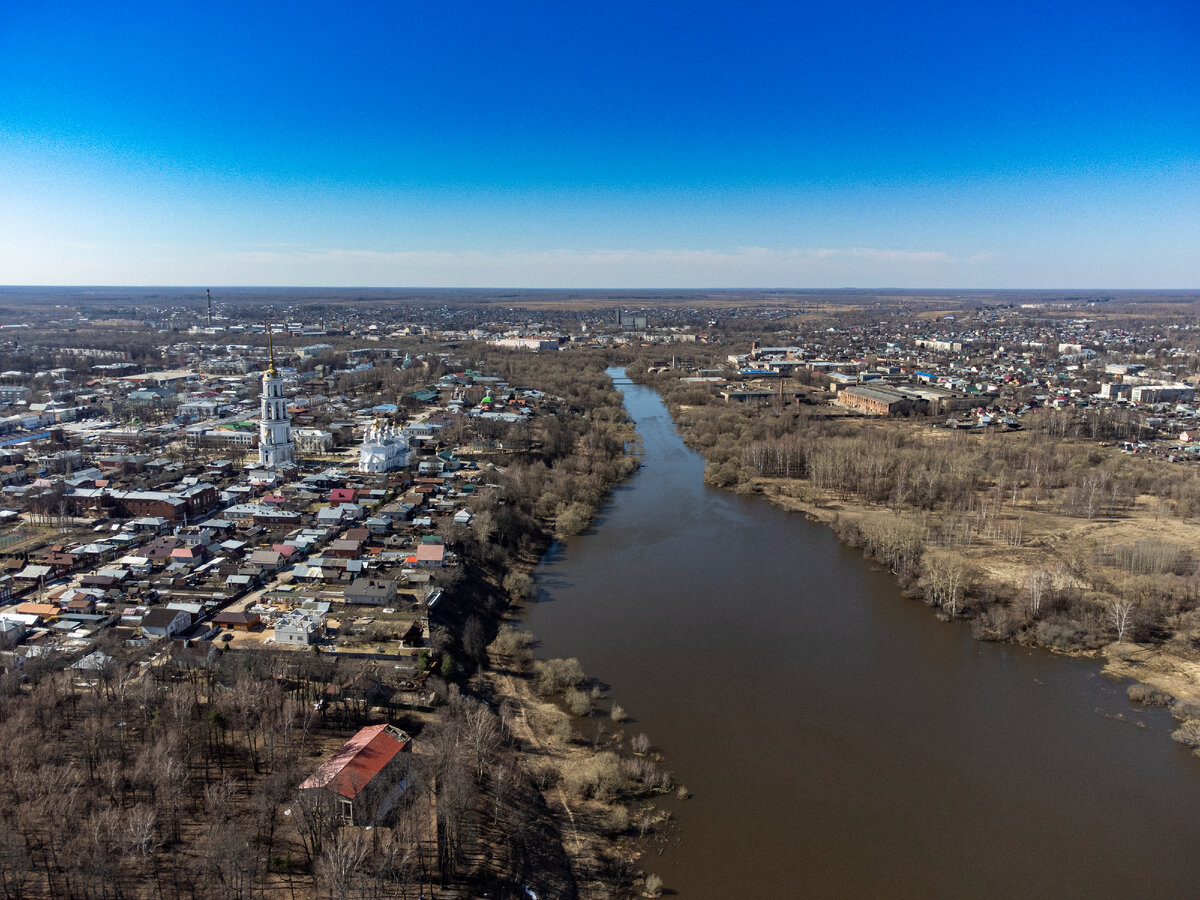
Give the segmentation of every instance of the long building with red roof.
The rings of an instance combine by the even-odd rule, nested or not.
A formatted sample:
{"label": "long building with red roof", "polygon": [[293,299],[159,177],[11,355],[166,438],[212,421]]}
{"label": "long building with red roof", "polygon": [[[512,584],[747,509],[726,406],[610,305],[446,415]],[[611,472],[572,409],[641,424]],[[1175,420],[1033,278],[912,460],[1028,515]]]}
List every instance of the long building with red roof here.
{"label": "long building with red roof", "polygon": [[371,824],[381,819],[404,791],[407,768],[402,754],[411,751],[412,742],[407,733],[387,724],[364,727],[300,785],[300,790],[323,790],[333,795],[339,802],[343,820],[349,824]]}

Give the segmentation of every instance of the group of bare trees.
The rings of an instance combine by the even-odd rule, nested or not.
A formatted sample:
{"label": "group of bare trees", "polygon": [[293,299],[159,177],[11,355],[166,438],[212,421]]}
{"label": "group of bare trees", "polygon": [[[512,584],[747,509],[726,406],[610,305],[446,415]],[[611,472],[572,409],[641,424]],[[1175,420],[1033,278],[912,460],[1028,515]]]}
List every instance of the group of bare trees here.
{"label": "group of bare trees", "polygon": [[[69,896],[86,898],[157,897],[253,897],[274,883],[310,894],[315,885],[340,897],[351,849],[335,817],[322,818],[296,788],[319,762],[318,751],[331,745],[325,720],[310,700],[347,677],[335,668],[307,667],[304,654],[270,655],[233,654],[205,663],[170,664],[163,656],[151,664],[145,652],[121,652],[84,670],[52,666],[4,678],[0,695],[0,735],[8,749],[0,763],[0,896]],[[369,851],[352,869],[369,868],[369,883],[353,896],[416,896],[421,885],[439,877],[430,829],[424,827],[430,805],[423,778],[414,776],[398,814],[367,843]]]}

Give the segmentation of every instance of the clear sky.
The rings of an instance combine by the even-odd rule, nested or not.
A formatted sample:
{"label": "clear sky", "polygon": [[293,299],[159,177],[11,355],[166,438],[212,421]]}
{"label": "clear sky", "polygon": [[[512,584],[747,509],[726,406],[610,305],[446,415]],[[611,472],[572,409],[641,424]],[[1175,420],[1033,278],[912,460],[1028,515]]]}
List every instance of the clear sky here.
{"label": "clear sky", "polygon": [[1033,2],[642,2],[536,3],[512,0],[271,3],[10,0],[0,5],[0,284],[108,284],[606,287],[1200,287],[1200,1],[1037,0]]}

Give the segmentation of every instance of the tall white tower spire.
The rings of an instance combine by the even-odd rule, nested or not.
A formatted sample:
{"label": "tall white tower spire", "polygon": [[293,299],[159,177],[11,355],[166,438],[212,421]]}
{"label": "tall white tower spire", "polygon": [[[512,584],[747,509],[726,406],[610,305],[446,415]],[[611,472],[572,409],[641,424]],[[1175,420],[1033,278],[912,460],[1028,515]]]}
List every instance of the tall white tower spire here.
{"label": "tall white tower spire", "polygon": [[269,352],[269,365],[263,376],[261,401],[259,465],[268,468],[295,462],[295,448],[281,379],[275,365],[271,327],[268,321],[267,329]]}

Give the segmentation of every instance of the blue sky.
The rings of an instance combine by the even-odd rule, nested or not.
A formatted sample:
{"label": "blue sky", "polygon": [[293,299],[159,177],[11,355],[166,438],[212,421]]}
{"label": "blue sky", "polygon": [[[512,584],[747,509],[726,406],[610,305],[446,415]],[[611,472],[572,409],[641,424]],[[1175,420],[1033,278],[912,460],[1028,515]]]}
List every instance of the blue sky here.
{"label": "blue sky", "polygon": [[1200,287],[1200,3],[1118,2],[665,3],[400,2],[252,4],[11,0],[0,9],[0,283],[601,287]]}

